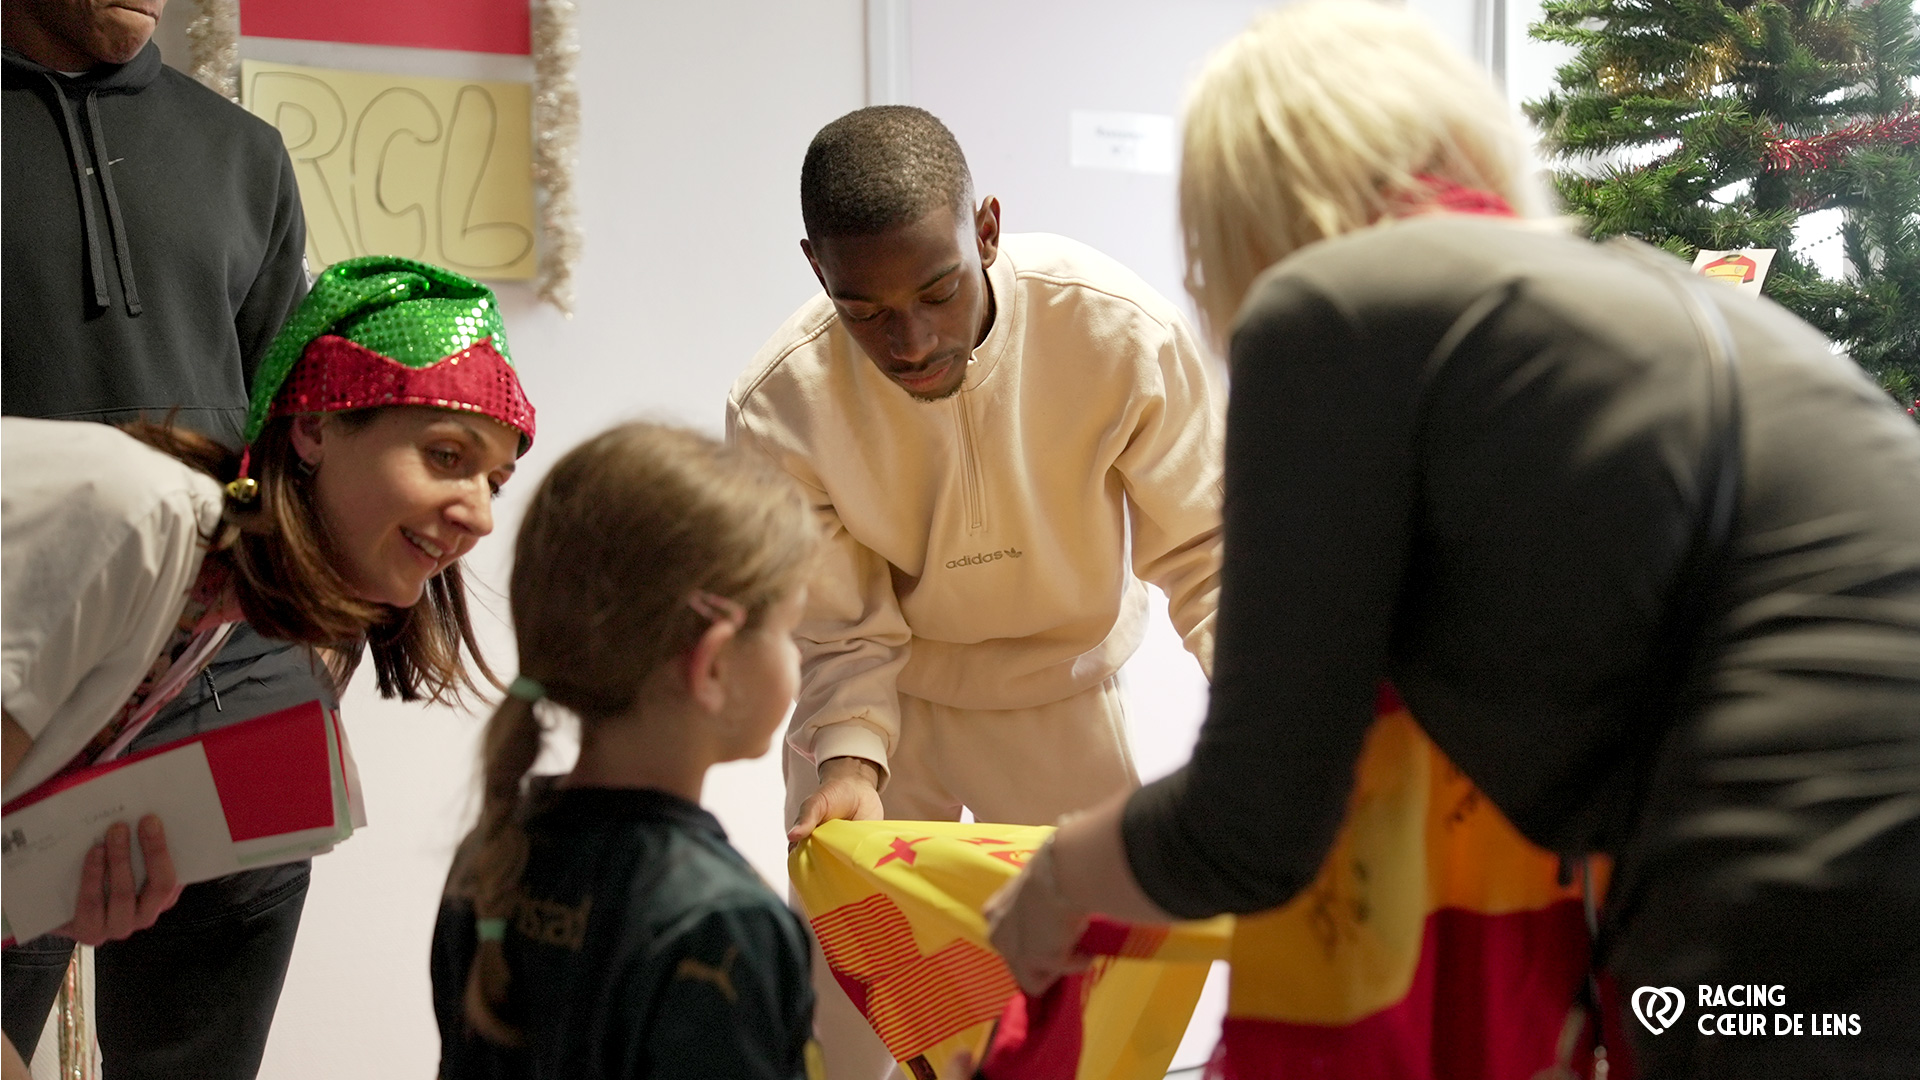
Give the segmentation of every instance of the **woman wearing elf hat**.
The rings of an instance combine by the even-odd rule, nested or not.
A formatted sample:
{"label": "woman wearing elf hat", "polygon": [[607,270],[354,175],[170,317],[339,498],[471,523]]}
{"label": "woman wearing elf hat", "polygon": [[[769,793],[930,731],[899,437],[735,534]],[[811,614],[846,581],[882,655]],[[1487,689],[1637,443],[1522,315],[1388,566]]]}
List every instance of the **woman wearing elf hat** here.
{"label": "woman wearing elf hat", "polygon": [[[1381,680],[1390,679],[1430,737],[1531,841],[1576,863],[1591,853],[1615,858],[1597,945],[1619,986],[1643,1077],[1912,1077],[1920,1057],[1920,429],[1825,339],[1778,307],[1695,277],[1667,254],[1526,227],[1527,139],[1486,77],[1399,6],[1320,0],[1273,11],[1215,55],[1188,104],[1180,188],[1191,292],[1232,363],[1224,512],[1225,548],[1212,705],[1188,765],[1065,825],[994,905],[994,939],[1030,991],[1074,966],[1073,946],[1089,912],[1146,920],[1264,910],[1291,901],[1314,879],[1348,804]],[[1227,1076],[1301,1075],[1314,1032],[1238,1055],[1228,1026]]]}
{"label": "woman wearing elf hat", "polygon": [[[116,757],[176,690],[193,678],[239,619],[272,637],[307,643],[343,684],[362,648],[371,653],[383,696],[448,701],[477,686],[468,664],[493,681],[472,639],[459,559],[494,527],[490,503],[534,435],[534,414],[510,362],[496,299],[485,286],[440,268],[399,258],[368,257],[329,267],[271,346],[255,376],[246,447],[239,455],[183,429],[8,418],[0,422],[4,639],[4,797],[8,802],[65,771]],[[76,917],[62,932],[89,945],[121,938],[150,924],[178,895],[160,824],[151,818],[138,824],[149,876],[137,896],[130,883],[128,827],[116,824],[86,860]]]}

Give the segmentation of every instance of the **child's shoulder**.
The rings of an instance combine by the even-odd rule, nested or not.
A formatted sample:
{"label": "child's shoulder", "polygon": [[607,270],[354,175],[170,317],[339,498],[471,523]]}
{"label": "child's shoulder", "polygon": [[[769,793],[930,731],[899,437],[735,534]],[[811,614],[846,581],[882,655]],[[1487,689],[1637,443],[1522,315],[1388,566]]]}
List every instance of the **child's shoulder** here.
{"label": "child's shoulder", "polygon": [[[730,843],[717,820],[696,804],[650,789],[571,789],[556,792],[535,820],[537,863],[575,864],[599,879],[597,891],[623,893],[629,918],[667,935],[676,927],[712,912],[763,913],[783,919],[797,919]],[[561,870],[557,878],[577,877],[557,865],[541,869]]]}
{"label": "child's shoulder", "polygon": [[[801,922],[735,848],[721,835],[691,830],[675,830],[660,853],[664,863],[661,875],[646,884],[648,901],[666,934],[718,917],[724,921],[774,924],[798,932]],[[641,868],[635,878],[652,877]]]}

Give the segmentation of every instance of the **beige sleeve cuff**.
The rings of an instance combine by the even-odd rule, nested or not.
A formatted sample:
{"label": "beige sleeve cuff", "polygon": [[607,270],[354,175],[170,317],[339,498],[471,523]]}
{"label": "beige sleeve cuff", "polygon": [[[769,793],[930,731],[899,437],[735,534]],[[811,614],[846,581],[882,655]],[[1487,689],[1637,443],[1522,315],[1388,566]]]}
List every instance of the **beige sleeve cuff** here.
{"label": "beige sleeve cuff", "polygon": [[794,747],[817,764],[835,757],[854,757],[872,762],[881,771],[877,790],[884,790],[890,775],[885,738],[878,732],[855,719],[814,729],[812,747]]}

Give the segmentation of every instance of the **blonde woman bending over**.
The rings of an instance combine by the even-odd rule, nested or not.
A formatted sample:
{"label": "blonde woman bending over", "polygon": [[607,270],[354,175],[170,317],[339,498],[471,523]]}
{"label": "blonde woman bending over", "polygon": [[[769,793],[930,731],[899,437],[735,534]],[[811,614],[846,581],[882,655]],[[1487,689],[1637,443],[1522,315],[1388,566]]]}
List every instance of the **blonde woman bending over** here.
{"label": "blonde woman bending over", "polygon": [[[1434,741],[1532,842],[1570,856],[1605,852],[1618,863],[1598,944],[1620,987],[1685,988],[1685,1017],[1659,1036],[1629,1019],[1642,1076],[1907,1076],[1920,1053],[1920,559],[1920,430],[1820,335],[1779,308],[1694,279],[1677,259],[1516,225],[1532,207],[1521,134],[1490,83],[1405,10],[1346,0],[1295,5],[1269,14],[1215,55],[1191,92],[1180,190],[1192,294],[1232,360],[1222,585],[1210,714],[1184,769],[1071,823],[997,902],[995,938],[1029,990],[1053,981],[1089,912],[1140,920],[1267,910],[1313,880],[1341,817],[1379,681],[1390,679]],[[1845,1037],[1723,1036],[1722,1008],[1696,1003],[1694,987],[1780,986],[1781,1012],[1839,1016]]]}

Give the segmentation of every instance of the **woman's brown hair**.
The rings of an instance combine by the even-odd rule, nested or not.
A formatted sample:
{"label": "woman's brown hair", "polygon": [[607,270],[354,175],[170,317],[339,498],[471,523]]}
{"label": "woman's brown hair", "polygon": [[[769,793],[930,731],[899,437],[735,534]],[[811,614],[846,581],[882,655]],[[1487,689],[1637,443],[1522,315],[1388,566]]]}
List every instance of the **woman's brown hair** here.
{"label": "woman's brown hair", "polygon": [[[291,444],[292,416],[271,420],[251,445],[249,473],[258,483],[257,495],[246,503],[228,498],[217,534],[209,539],[209,558],[225,558],[232,566],[235,593],[246,621],[264,636],[302,643],[324,650],[335,681],[343,687],[365,646],[372,657],[381,696],[456,703],[464,691],[478,691],[461,651],[490,685],[500,685],[480,654],[471,624],[459,562],[431,578],[420,602],[406,609],[357,599],[333,565],[329,540],[314,505],[307,471]],[[199,433],[169,423],[136,422],[122,426],[130,435],[226,483],[239,473],[240,454]],[[356,430],[370,422],[379,409],[334,413],[328,418]]]}
{"label": "woman's brown hair", "polygon": [[[691,602],[699,592],[721,597],[745,611],[742,633],[756,629],[766,609],[805,584],[819,536],[813,513],[796,486],[761,457],[684,429],[636,421],[607,430],[566,454],[539,485],[517,537],[510,595],[522,677],[543,686],[546,698],[579,716],[583,727],[630,712],[656,668],[692,648],[711,623]],[[530,700],[509,695],[490,719],[483,741],[483,800],[478,823],[463,843],[448,883],[450,894],[471,898],[476,920],[498,928],[517,916],[528,846],[523,799],[526,776],[541,751],[543,731]],[[516,1043],[520,1035],[501,1014],[510,977],[500,935],[486,932],[478,943],[466,990],[466,1018],[481,1035],[499,1043]]]}

